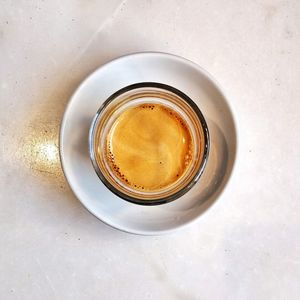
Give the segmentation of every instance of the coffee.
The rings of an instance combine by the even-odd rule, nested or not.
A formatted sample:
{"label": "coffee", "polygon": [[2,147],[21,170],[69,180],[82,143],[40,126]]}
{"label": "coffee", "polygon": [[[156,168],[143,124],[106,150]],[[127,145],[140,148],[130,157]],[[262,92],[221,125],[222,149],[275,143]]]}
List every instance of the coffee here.
{"label": "coffee", "polygon": [[187,95],[173,87],[163,84],[152,82],[143,82],[127,86],[115,92],[103,103],[93,119],[89,134],[89,148],[92,164],[98,176],[104,185],[113,193],[123,199],[132,203],[144,205],[155,205],[167,203],[179,198],[191,189],[198,181],[205,167],[207,161],[209,148],[209,133],[204,117],[195,103]]}
{"label": "coffee", "polygon": [[150,103],[148,104],[141,104],[127,109],[120,114],[114,121],[108,132],[106,139],[106,157],[110,168],[115,176],[126,185],[134,190],[147,191],[156,191],[170,186],[181,178],[189,167],[191,163],[193,155],[193,143],[192,136],[187,124],[183,119],[176,111],[169,107],[161,104]]}

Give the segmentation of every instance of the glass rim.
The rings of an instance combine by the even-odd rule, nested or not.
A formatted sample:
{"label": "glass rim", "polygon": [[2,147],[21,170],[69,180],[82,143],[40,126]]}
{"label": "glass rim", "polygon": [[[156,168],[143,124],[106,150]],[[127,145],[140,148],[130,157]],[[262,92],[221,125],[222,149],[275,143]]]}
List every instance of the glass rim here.
{"label": "glass rim", "polygon": [[[124,87],[120,89],[107,98],[101,105],[92,121],[89,133],[89,151],[91,162],[96,173],[104,185],[113,193],[124,200],[136,204],[148,206],[158,205],[168,203],[177,199],[184,195],[187,192],[198,182],[204,170],[207,163],[210,147],[210,139],[208,127],[205,119],[198,105],[187,95],[178,89],[166,84],[155,82],[141,82],[139,83],[135,83]],[[100,119],[101,119],[102,114],[108,105],[112,103],[115,99],[125,93],[140,88],[155,88],[171,92],[187,103],[194,112],[199,120],[203,131],[204,145],[202,160],[197,171],[187,184],[178,191],[170,195],[161,198],[153,199],[142,199],[128,195],[125,193],[119,190],[108,181],[101,170],[97,162],[94,146],[95,137]]]}

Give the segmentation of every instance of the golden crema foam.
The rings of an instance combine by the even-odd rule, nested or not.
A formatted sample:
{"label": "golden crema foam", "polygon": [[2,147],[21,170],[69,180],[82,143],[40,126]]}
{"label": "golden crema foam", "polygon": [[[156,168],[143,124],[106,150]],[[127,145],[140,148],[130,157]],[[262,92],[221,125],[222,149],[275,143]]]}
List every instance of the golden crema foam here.
{"label": "golden crema foam", "polygon": [[186,123],[179,114],[170,108],[159,104],[144,104],[129,108],[120,114],[111,127],[107,136],[106,145],[106,154],[110,167],[117,178],[119,178],[125,184],[136,190],[147,191],[153,191],[168,187],[184,175],[191,162],[193,153],[192,137],[189,129]]}

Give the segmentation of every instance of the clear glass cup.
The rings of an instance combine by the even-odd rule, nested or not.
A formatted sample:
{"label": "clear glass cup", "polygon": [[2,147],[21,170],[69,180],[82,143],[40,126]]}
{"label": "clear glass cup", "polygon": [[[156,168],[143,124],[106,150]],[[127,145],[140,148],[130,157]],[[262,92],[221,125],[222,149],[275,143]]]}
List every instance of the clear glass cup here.
{"label": "clear glass cup", "polygon": [[[210,142],[208,128],[205,119],[197,105],[186,95],[182,92],[175,88],[165,84],[150,82],[143,82],[134,84],[123,88],[111,95],[101,106],[95,116],[92,122],[89,135],[89,151],[91,160],[94,168],[99,178],[110,191],[123,199],[136,204],[147,205],[156,205],[170,202],[182,196],[194,186],[203,172],[208,159]],[[193,155],[192,160],[184,174],[176,181],[170,185],[159,190],[151,191],[146,191],[137,190],[127,185],[116,176],[110,166],[106,153],[106,141],[108,133],[112,125],[121,113],[130,108],[143,104],[160,104],[170,108],[179,114],[184,120],[189,128],[193,142]]]}

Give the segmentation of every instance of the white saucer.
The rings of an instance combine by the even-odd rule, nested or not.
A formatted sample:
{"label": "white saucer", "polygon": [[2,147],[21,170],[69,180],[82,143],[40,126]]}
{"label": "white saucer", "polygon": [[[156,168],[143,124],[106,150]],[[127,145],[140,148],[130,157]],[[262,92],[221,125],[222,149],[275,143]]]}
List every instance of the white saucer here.
{"label": "white saucer", "polygon": [[[65,112],[61,127],[60,138],[60,151],[62,166],[66,177],[74,193],[86,208],[99,219],[111,226],[124,231],[137,234],[150,235],[160,234],[172,231],[197,219],[217,198],[224,188],[231,174],[236,154],[236,131],[233,116],[227,100],[216,82],[208,73],[192,62],[177,56],[161,53],[146,52],[123,56],[108,63],[98,69],[87,78],[79,87],[72,97]],[[156,206],[146,207],[130,203],[117,197],[104,186],[96,174],[89,157],[88,146],[88,132],[93,118],[101,104],[105,100],[113,93],[123,87],[137,82],[159,82],[173,86],[185,93],[199,106],[208,124],[210,135],[211,145],[208,163],[202,176],[194,188],[181,198],[170,203]]]}

